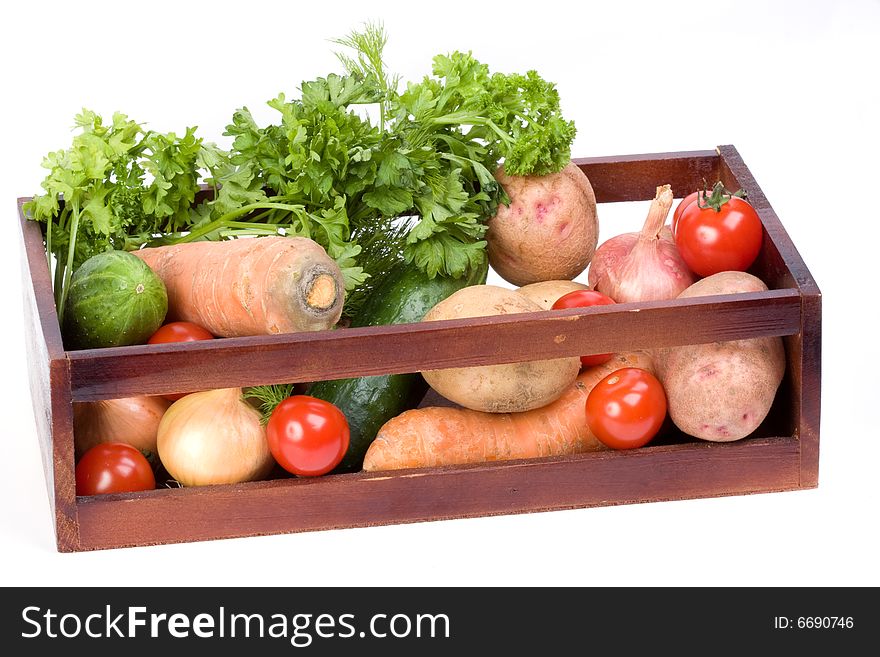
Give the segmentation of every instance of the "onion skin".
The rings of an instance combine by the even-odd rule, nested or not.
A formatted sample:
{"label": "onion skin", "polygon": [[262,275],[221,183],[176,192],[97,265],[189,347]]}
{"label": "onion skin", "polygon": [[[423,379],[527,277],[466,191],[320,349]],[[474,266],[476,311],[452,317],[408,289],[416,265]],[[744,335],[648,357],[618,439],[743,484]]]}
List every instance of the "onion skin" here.
{"label": "onion skin", "polygon": [[673,299],[697,280],[679,254],[671,232],[664,224],[672,205],[673,195],[669,185],[659,186],[641,233],[621,234],[606,241],[597,249],[590,266],[588,281],[592,288],[612,298],[618,303]]}
{"label": "onion skin", "polygon": [[194,486],[236,483],[261,479],[268,475],[274,464],[258,411],[242,399],[241,388],[228,388],[191,393],[172,404],[161,421],[158,432],[158,451],[161,462],[170,475],[182,486]]}
{"label": "onion skin", "polygon": [[77,459],[94,446],[103,443],[120,442],[128,444],[143,452],[148,459],[154,458],[157,453],[157,434],[160,421],[170,405],[169,401],[157,396],[137,396],[133,397],[89,402],[74,403],[73,410],[75,454]]}

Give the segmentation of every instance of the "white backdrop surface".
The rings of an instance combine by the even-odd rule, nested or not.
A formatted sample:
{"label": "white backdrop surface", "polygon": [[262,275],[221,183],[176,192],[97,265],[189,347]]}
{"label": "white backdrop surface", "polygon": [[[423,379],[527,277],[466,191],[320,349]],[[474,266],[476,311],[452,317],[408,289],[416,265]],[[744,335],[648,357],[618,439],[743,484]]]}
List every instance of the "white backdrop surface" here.
{"label": "white backdrop surface", "polygon": [[[2,457],[0,468],[0,584],[5,585],[513,585],[880,585],[878,550],[878,382],[870,336],[877,333],[872,244],[878,239],[878,139],[880,1],[583,3],[366,2],[294,3],[264,1],[199,3],[153,2],[13,3],[2,9],[2,144],[0,197],[6,228],[0,240],[3,302]],[[261,122],[273,116],[263,103],[281,91],[294,95],[299,82],[339,69],[328,39],[341,37],[367,20],[382,20],[390,35],[387,62],[406,79],[421,79],[435,54],[467,49],[495,70],[511,72],[533,68],[558,84],[564,111],[579,127],[573,155],[590,156],[713,148],[716,144],[735,144],[784,223],[823,292],[824,336],[820,484],[816,490],[474,519],[62,555],[57,554],[31,408],[24,347],[15,198],[38,192],[43,154],[68,146],[74,116],[84,105],[108,116],[118,109],[162,132],[197,124],[201,135],[227,146],[222,130],[237,107],[248,105]],[[644,215],[610,208],[600,239],[638,227]]]}

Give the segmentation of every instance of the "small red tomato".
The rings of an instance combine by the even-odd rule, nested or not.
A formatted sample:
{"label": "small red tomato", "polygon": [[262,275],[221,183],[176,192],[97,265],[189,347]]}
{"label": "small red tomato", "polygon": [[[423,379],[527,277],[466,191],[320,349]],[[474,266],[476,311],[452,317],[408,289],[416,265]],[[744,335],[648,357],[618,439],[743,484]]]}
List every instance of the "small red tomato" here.
{"label": "small red tomato", "polygon": [[346,417],[334,404],[306,395],[294,395],[281,402],[271,414],[266,429],[269,448],[276,461],[287,471],[300,476],[317,476],[329,472],[339,464],[349,448],[350,432]]}
{"label": "small red tomato", "polygon": [[[214,339],[213,335],[205,329],[198,325],[190,322],[180,321],[168,323],[162,326],[149,338],[148,344],[156,344],[178,342],[185,342]],[[178,393],[174,394],[163,395],[164,398],[170,401],[176,401],[188,393]]]}
{"label": "small red tomato", "polygon": [[[615,303],[613,299],[597,291],[591,290],[576,290],[566,294],[561,297],[553,304],[552,309],[556,310],[562,309],[595,306],[596,305],[606,305]],[[582,366],[587,367],[603,364],[612,358],[613,354],[597,354],[593,355],[581,356]]]}
{"label": "small red tomato", "polygon": [[177,342],[183,342],[214,339],[214,336],[205,329],[191,322],[179,321],[177,322],[171,322],[160,327],[148,340],[148,344],[153,344]]}
{"label": "small red tomato", "polygon": [[139,450],[125,443],[102,443],[93,447],[83,454],[75,468],[76,494],[82,496],[150,490],[155,489],[155,478],[150,464]]}
{"label": "small red tomato", "polygon": [[696,191],[683,198],[674,211],[671,226],[672,233],[674,234],[681,215],[686,208],[693,202],[697,201],[700,191]]}
{"label": "small red tomato", "polygon": [[677,210],[683,208],[676,223],[673,218],[675,244],[684,261],[693,272],[703,277],[724,271],[746,271],[758,256],[762,244],[763,232],[761,221],[753,207],[745,199],[725,193],[719,183],[711,195],[692,200],[689,204],[682,203]]}
{"label": "small red tomato", "polygon": [[613,372],[600,381],[588,395],[586,403],[586,422],[591,431],[603,444],[614,449],[628,449],[642,447],[652,440],[659,431],[666,417],[667,403],[662,385],[651,373],[639,368],[623,368]]}

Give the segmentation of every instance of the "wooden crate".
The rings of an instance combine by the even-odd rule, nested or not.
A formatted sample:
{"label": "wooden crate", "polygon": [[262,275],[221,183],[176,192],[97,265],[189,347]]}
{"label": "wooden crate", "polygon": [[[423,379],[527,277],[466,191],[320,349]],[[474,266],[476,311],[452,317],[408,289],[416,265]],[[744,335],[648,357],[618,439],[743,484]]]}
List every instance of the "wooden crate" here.
{"label": "wooden crate", "polygon": [[[607,505],[801,489],[818,486],[821,299],[819,289],[763,193],[733,146],[722,146],[714,150],[576,159],[592,183],[599,203],[652,199],[658,184],[670,183],[677,198],[719,178],[729,189],[745,188],[763,223],[766,232],[762,252],[752,270],[772,288],[766,292],[394,326],[65,352],[59,329],[39,226],[25,219],[18,199],[23,242],[24,301],[31,391],[59,551],[71,551]],[[313,479],[286,478],[241,484],[84,497],[75,496],[72,402],[128,396],[414,371],[757,337],[784,336],[788,370],[769,417],[753,436],[730,444],[687,440],[626,451],[393,472],[332,475]]]}

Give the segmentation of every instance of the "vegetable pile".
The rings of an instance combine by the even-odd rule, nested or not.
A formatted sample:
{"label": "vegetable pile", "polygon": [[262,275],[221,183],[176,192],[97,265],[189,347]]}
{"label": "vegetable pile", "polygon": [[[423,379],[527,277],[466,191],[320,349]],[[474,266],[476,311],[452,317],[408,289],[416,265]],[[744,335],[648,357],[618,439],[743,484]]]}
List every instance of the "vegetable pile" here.
{"label": "vegetable pile", "polygon": [[[685,197],[666,226],[674,198],[670,186],[660,184],[642,229],[600,243],[597,205],[590,181],[569,156],[575,125],[563,117],[556,87],[535,73],[494,73],[467,52],[435,56],[429,75],[404,85],[382,59],[387,36],[380,26],[368,25],[336,42],[343,71],[302,83],[294,98],[281,93],[267,103],[278,115],[270,125],[259,125],[246,106],[234,111],[224,134],[232,138],[229,151],[205,141],[192,126],[181,134],[155,132],[117,112],[108,123],[88,109],[76,117],[77,132],[70,147],[45,157],[48,174],[26,210],[41,225],[66,349],[194,341],[487,316],[764,290],[762,281],[747,272],[761,251],[761,221],[746,200],[719,185]],[[750,436],[767,416],[786,368],[781,338],[765,338],[724,343],[358,378],[172,394],[74,405],[78,494],[147,490],[164,481],[186,486],[238,483],[266,478],[461,464],[643,447],[675,428],[691,438],[723,442]],[[417,408],[430,388],[454,406]],[[486,284],[489,266],[516,289]]]}

